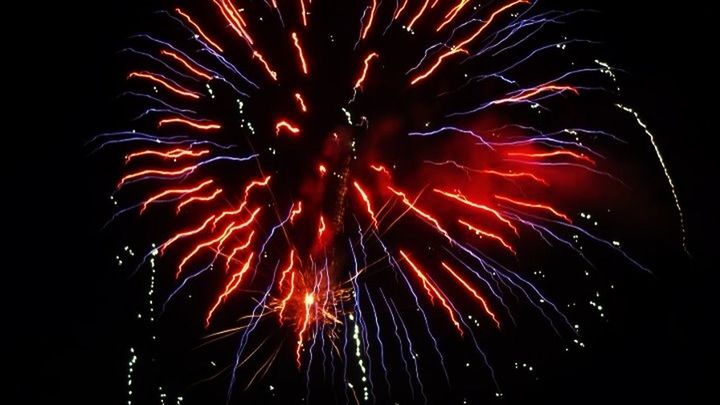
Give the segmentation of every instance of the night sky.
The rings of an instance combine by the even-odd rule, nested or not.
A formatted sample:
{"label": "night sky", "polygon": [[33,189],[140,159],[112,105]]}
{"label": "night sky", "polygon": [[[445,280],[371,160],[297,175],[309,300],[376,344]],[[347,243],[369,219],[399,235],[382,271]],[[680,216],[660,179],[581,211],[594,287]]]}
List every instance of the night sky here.
{"label": "night sky", "polygon": [[[115,181],[106,171],[118,163],[113,156],[89,157],[85,142],[99,132],[120,127],[125,119],[114,110],[127,68],[117,51],[125,47],[128,36],[144,30],[149,15],[167,2],[134,0],[100,2],[91,8],[78,4],[56,3],[38,10],[28,10],[5,18],[18,18],[26,31],[5,39],[15,43],[4,62],[11,90],[5,100],[19,111],[6,117],[11,126],[4,131],[6,160],[12,166],[5,170],[5,226],[5,300],[5,335],[11,338],[5,345],[11,360],[4,370],[10,375],[10,403],[27,404],[58,402],[101,404],[126,403],[128,349],[143,338],[133,317],[143,302],[138,297],[145,279],[129,279],[127,271],[119,271],[114,258],[124,241],[131,240],[127,229],[100,230],[112,211],[107,197]],[[715,289],[717,205],[709,194],[717,183],[711,145],[716,133],[709,123],[714,120],[713,97],[716,81],[708,52],[712,52],[710,11],[643,0],[631,2],[582,0],[582,4],[599,11],[582,31],[604,44],[596,48],[600,58],[626,71],[620,74],[623,103],[634,107],[656,136],[677,187],[686,218],[691,258],[682,251],[676,214],[661,169],[640,129],[631,130],[639,156],[629,170],[641,166],[630,187],[640,189],[624,235],[634,249],[630,251],[655,273],[649,276],[627,266],[608,270],[615,289],[604,301],[609,322],[592,322],[584,336],[589,348],[564,357],[552,337],[539,337],[540,345],[534,349],[540,371],[529,376],[513,371],[502,388],[506,398],[496,403],[605,403],[618,401],[699,403],[707,395],[718,347],[714,335]],[[199,389],[208,402],[188,400],[184,403],[222,403],[224,382]],[[169,387],[180,384],[161,368],[138,377],[152,386],[156,380]],[[300,378],[295,371],[274,373],[275,380]],[[508,345],[501,357],[512,364],[515,347]],[[507,338],[516,343],[528,338],[510,333]],[[617,261],[601,262],[598,267],[619,265]],[[461,378],[457,387],[473,384]],[[634,190],[624,198],[633,199]],[[551,349],[542,353],[544,343]]]}

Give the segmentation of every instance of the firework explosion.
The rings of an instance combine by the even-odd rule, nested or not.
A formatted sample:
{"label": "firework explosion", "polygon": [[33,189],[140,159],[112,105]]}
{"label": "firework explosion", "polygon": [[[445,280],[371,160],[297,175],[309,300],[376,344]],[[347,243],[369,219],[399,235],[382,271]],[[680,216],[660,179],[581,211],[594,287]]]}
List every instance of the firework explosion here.
{"label": "firework explosion", "polygon": [[[589,261],[576,240],[580,237],[603,246],[642,268],[615,244],[574,223],[579,191],[604,181],[619,183],[592,142],[618,142],[616,135],[597,129],[555,126],[561,111],[599,88],[586,84],[594,76],[614,78],[610,67],[602,63],[565,69],[561,63],[548,63],[556,52],[585,41],[569,39],[538,43],[533,40],[540,30],[562,23],[571,13],[542,10],[528,0],[488,2],[421,0],[368,0],[351,6],[328,0],[265,1],[211,0],[162,12],[174,40],[147,34],[138,35],[127,52],[139,61],[139,67],[127,73],[127,97],[146,106],[135,122],[138,129],[102,134],[94,140],[97,150],[113,147],[125,150],[124,170],[112,198],[120,208],[112,219],[133,214],[160,218],[152,236],[160,239],[140,265],[152,262],[154,290],[155,263],[174,276],[174,286],[164,299],[166,308],[185,291],[194,289],[204,297],[204,319],[188,319],[204,326],[212,339],[236,337],[236,352],[230,358],[228,399],[238,381],[238,372],[250,358],[259,359],[243,387],[264,376],[281,353],[290,354],[299,370],[323,369],[323,378],[342,376],[341,390],[349,402],[375,399],[374,386],[390,384],[390,370],[401,370],[413,397],[427,401],[413,339],[427,339],[434,351],[426,355],[448,376],[440,334],[449,329],[484,359],[476,328],[500,330],[515,323],[511,305],[520,303],[535,309],[559,335],[575,334],[573,323],[515,267],[534,246],[556,246]],[[268,330],[279,331],[278,345],[267,344]],[[385,345],[397,345],[400,357],[385,356]]]}

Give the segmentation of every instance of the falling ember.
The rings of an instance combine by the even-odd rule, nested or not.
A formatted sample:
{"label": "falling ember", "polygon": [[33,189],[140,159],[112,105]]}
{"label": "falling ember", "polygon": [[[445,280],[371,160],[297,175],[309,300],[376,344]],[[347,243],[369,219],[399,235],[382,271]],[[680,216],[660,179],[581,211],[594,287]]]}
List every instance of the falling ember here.
{"label": "falling ember", "polygon": [[[186,34],[172,38],[142,34],[134,39],[147,64],[127,73],[128,97],[146,104],[130,130],[100,134],[91,143],[96,152],[119,148],[121,172],[112,198],[118,209],[112,220],[134,213],[139,235],[156,240],[138,268],[150,261],[172,286],[165,308],[200,306],[203,315],[184,319],[207,331],[212,341],[237,335],[235,351],[219,373],[229,374],[228,396],[236,395],[272,375],[268,370],[276,363],[299,369],[309,381],[337,381],[348,402],[394,403],[395,387],[406,386],[415,402],[437,400],[426,396],[423,372],[436,368],[450,378],[448,346],[461,347],[464,356],[493,368],[476,335],[502,333],[521,324],[527,307],[538,314],[562,337],[578,334],[561,306],[544,295],[526,268],[538,266],[536,250],[557,247],[569,263],[591,263],[594,244],[645,270],[580,213],[606,208],[603,201],[585,211],[585,191],[616,187],[596,180],[617,179],[609,143],[620,138],[604,128],[577,128],[577,114],[566,114],[565,105],[584,109],[588,91],[602,86],[602,72],[566,55],[565,44],[588,42],[567,40],[550,44],[539,32],[564,23],[573,13],[548,12],[529,0],[487,2],[422,0],[413,2],[365,0],[354,7],[320,1],[298,0],[294,2],[215,0],[164,14]],[[542,282],[558,283],[563,271]]]}

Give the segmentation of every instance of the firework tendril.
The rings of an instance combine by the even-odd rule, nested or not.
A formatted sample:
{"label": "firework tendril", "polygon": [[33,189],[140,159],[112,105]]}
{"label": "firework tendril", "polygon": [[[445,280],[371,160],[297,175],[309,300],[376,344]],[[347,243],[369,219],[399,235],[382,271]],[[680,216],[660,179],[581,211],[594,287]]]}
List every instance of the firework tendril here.
{"label": "firework tendril", "polygon": [[[124,168],[113,198],[125,203],[112,219],[137,213],[145,220],[160,216],[151,233],[158,246],[147,255],[176,280],[165,307],[191,288],[204,296],[205,319],[192,320],[211,332],[240,336],[229,369],[229,397],[244,363],[267,350],[268,330],[281,335],[250,382],[265,375],[282,347],[300,370],[328,366],[347,380],[342,389],[348,398],[368,400],[384,378],[389,390],[388,369],[404,368],[411,392],[418,397],[426,396],[413,340],[429,341],[436,350],[426,355],[448,376],[443,347],[453,343],[436,335],[450,331],[481,354],[475,325],[468,325],[468,314],[481,314],[481,329],[499,332],[515,323],[510,302],[535,308],[562,336],[576,333],[568,318],[517,268],[531,247],[552,246],[586,258],[575,241],[578,234],[637,264],[616,245],[581,227],[573,191],[602,180],[619,183],[593,142],[617,138],[599,129],[550,127],[561,121],[565,105],[573,105],[598,89],[586,83],[609,69],[604,65],[540,67],[538,59],[552,60],[570,44],[584,41],[535,39],[541,29],[561,24],[571,13],[541,10],[529,0],[485,2],[457,1],[361,1],[359,6],[328,0],[287,1],[205,0],[161,13],[169,27],[163,36],[145,34],[134,37],[132,52],[141,66],[127,73],[128,96],[144,107],[132,130],[101,134],[94,141],[98,150],[111,146],[124,150]],[[392,359],[384,350],[396,343],[401,357]],[[359,377],[347,376],[354,363]]]}

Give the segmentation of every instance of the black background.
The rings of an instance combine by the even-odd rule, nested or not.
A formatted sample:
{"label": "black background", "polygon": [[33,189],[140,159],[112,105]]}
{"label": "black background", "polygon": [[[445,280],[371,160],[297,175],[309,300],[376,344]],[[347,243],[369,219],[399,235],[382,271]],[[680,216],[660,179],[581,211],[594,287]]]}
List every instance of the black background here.
{"label": "black background", "polygon": [[[5,102],[12,105],[3,129],[4,178],[3,187],[5,246],[3,273],[6,316],[2,333],[11,339],[5,346],[12,360],[3,370],[11,376],[10,403],[46,403],[50,400],[73,403],[124,403],[128,326],[126,277],[112,271],[112,258],[98,230],[110,209],[106,199],[107,178],[89,163],[82,143],[117,119],[109,109],[118,90],[116,54],[129,34],[139,31],[145,15],[159,8],[157,3],[134,0],[101,2],[90,5],[57,3],[8,15],[22,27],[5,35]],[[636,292],[625,297],[624,312],[615,315],[611,326],[576,365],[551,371],[524,399],[546,403],[606,403],[610,401],[674,401],[699,404],[708,392],[717,350],[714,275],[716,257],[717,204],[713,194],[718,183],[714,169],[717,159],[713,153],[715,81],[711,11],[687,4],[638,1],[585,2],[602,12],[602,28],[594,36],[606,42],[603,58],[630,72],[623,78],[624,100],[636,108],[654,131],[675,180],[687,220],[692,259],[682,255],[678,240],[672,240],[657,249],[672,248],[678,252],[657,252],[664,260],[653,269],[656,276],[629,284]]]}

